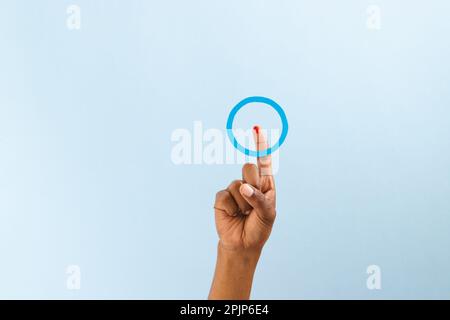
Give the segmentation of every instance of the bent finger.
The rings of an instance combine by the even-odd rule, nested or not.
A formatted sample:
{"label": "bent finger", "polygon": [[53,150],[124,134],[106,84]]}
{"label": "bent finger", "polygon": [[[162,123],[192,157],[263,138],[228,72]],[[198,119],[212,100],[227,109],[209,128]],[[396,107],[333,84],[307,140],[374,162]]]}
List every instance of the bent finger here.
{"label": "bent finger", "polygon": [[229,191],[225,190],[221,190],[216,194],[216,198],[214,206],[215,209],[221,210],[225,212],[230,216],[235,216],[239,213],[239,208],[237,204],[232,196]]}

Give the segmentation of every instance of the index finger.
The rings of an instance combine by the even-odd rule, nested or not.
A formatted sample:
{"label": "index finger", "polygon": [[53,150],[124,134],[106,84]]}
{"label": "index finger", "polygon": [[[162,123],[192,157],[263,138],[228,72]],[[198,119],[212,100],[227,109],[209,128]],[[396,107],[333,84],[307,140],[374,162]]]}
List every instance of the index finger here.
{"label": "index finger", "polygon": [[259,151],[263,151],[268,149],[268,145],[266,137],[260,125],[255,125],[253,128],[253,135],[258,155],[257,160],[259,171],[260,176],[268,176],[272,177],[272,162],[271,155],[259,156]]}

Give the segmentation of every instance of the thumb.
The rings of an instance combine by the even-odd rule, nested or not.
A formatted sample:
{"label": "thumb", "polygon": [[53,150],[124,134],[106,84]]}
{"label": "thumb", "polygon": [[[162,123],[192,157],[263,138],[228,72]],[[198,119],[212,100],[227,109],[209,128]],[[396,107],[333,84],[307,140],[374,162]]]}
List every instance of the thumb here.
{"label": "thumb", "polygon": [[262,192],[251,185],[249,184],[242,184],[239,190],[241,194],[244,198],[253,208],[262,213],[263,213],[266,207],[266,200],[265,196]]}

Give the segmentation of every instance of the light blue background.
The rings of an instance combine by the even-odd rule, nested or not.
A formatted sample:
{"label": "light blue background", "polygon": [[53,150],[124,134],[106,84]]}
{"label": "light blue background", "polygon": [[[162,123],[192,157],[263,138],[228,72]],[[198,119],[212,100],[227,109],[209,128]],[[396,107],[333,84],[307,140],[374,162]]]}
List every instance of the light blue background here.
{"label": "light blue background", "polygon": [[[0,13],[0,298],[206,298],[215,265],[216,236],[212,208],[215,193],[241,174],[239,165],[174,165],[171,160],[171,133],[177,128],[191,129],[194,120],[201,120],[206,128],[224,128],[228,112],[239,100],[252,95],[268,96],[284,106],[291,129],[281,151],[280,168],[277,176],[278,216],[274,230],[261,258],[254,281],[253,298],[450,298],[450,89],[450,1],[416,1],[336,1],[264,0],[124,1],[49,1],[1,0]],[[374,31],[366,28],[366,8],[373,3],[381,6],[382,30]],[[373,263],[382,269],[382,291],[366,289],[366,268]],[[66,26],[66,8],[70,3],[81,6],[81,31],[69,31]],[[80,291],[67,290],[65,268],[71,264],[80,265],[82,275]]]}

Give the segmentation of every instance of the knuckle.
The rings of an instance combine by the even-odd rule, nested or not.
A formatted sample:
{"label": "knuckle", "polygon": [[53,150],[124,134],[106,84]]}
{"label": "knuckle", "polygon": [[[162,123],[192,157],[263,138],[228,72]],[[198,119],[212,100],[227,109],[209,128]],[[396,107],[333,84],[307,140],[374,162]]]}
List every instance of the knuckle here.
{"label": "knuckle", "polygon": [[257,166],[255,164],[251,163],[245,163],[243,166],[243,170],[254,170],[252,169],[257,168]]}
{"label": "knuckle", "polygon": [[240,180],[233,180],[230,185],[230,188],[237,189],[239,189],[242,184],[242,181]]}
{"label": "knuckle", "polygon": [[216,193],[216,202],[220,201],[226,198],[228,192],[225,190],[221,190]]}

